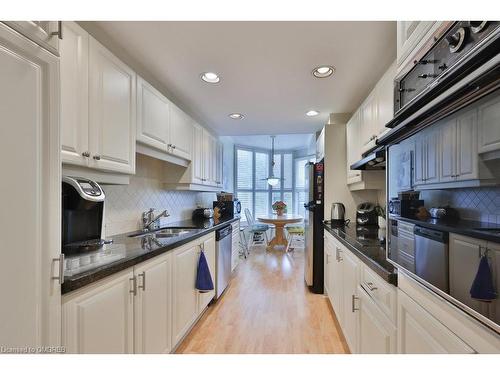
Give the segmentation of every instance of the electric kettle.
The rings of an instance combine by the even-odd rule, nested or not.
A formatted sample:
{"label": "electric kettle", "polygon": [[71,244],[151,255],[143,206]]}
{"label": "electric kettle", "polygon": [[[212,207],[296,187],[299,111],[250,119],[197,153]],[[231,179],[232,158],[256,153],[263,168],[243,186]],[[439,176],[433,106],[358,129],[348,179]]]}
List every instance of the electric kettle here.
{"label": "electric kettle", "polygon": [[345,222],[345,207],[342,203],[338,202],[336,202],[331,204],[331,222],[333,223],[340,224],[344,224]]}

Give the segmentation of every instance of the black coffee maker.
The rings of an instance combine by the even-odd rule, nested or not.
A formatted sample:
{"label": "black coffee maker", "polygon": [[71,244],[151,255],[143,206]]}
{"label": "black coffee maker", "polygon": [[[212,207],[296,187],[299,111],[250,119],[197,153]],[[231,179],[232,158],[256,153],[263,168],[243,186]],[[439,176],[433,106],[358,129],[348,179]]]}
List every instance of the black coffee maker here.
{"label": "black coffee maker", "polygon": [[62,183],[62,252],[67,255],[97,250],[103,246],[105,242],[101,237],[103,225],[104,203],[105,196],[101,187],[95,182],[84,178],[63,176]]}

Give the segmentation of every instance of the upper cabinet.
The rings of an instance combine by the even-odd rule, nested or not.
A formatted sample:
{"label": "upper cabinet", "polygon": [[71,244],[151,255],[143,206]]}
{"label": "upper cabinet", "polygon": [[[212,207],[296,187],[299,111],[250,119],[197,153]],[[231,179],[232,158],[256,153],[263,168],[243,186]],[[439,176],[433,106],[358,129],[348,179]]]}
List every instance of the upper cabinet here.
{"label": "upper cabinet", "polygon": [[398,67],[402,66],[405,62],[418,48],[425,38],[424,38],[437,22],[433,21],[397,21],[397,63]]}
{"label": "upper cabinet", "polygon": [[62,21],[6,21],[5,23],[26,37],[32,40],[37,44],[42,46],[49,51],[57,55],[60,47],[60,43],[63,39],[63,35],[66,37],[62,29]]}
{"label": "upper cabinet", "polygon": [[193,131],[193,120],[186,114],[173,104],[171,104],[170,117],[170,145],[172,154],[187,160],[191,160]]}
{"label": "upper cabinet", "polygon": [[131,174],[135,173],[136,112],[136,77],[133,71],[75,23],[65,22],[63,26],[63,33],[68,33],[61,43],[61,142],[63,163],[88,167],[104,171]]}
{"label": "upper cabinet", "polygon": [[478,109],[479,140],[479,153],[497,152],[500,151],[500,96],[496,95],[497,96],[482,102]]}

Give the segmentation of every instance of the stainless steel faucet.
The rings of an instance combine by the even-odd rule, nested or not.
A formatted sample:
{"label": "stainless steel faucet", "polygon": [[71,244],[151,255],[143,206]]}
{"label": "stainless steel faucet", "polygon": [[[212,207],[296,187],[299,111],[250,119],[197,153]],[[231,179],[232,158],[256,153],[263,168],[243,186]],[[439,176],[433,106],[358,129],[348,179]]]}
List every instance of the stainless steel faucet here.
{"label": "stainless steel faucet", "polygon": [[142,217],[143,229],[144,231],[148,231],[153,230],[159,228],[159,219],[162,217],[166,217],[170,216],[167,210],[165,210],[159,214],[155,216],[154,213],[154,208],[150,208],[149,210],[142,213]]}

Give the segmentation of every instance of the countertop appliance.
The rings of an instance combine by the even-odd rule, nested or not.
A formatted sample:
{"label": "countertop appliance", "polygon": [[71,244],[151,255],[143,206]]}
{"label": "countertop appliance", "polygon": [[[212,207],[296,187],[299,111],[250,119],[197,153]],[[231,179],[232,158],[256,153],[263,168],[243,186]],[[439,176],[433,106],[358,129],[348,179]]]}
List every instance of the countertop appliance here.
{"label": "countertop appliance", "polygon": [[214,201],[213,204],[213,208],[219,207],[221,214],[221,218],[226,219],[228,219],[236,217],[241,215],[241,203],[238,199],[234,199],[230,201]]}
{"label": "countertop appliance", "polygon": [[63,176],[62,181],[62,252],[66,255],[96,250],[102,247],[105,243],[102,237],[105,195],[101,187],[95,182],[84,178]]}
{"label": "countertop appliance", "polygon": [[345,223],[345,205],[339,202],[336,202],[331,204],[331,222],[334,224],[341,224]]}
{"label": "countertop appliance", "polygon": [[323,241],[324,195],[324,166],[323,162],[314,163],[310,162],[305,165],[305,176],[306,198],[304,219],[305,233],[305,282],[310,288],[312,292],[322,294],[324,281],[324,245]]}
{"label": "countertop appliance", "polygon": [[192,218],[195,220],[203,220],[213,218],[214,212],[215,211],[211,208],[198,208],[193,211]]}
{"label": "countertop appliance", "polygon": [[377,225],[378,221],[378,216],[375,209],[375,205],[369,202],[365,202],[358,205],[356,213],[356,221],[357,225]]}
{"label": "countertop appliance", "polygon": [[394,198],[390,200],[388,205],[389,209],[389,213],[395,215],[408,218],[414,218],[418,208],[424,206],[424,201],[417,199],[404,199]]}
{"label": "countertop appliance", "polygon": [[415,238],[415,274],[422,279],[447,293],[449,292],[449,269],[448,238],[448,233],[418,226],[415,226],[414,232]]}
{"label": "countertop appliance", "polygon": [[445,220],[457,220],[459,217],[458,211],[455,209],[448,206],[444,207],[433,207],[429,209],[429,213],[431,217],[431,218]]}
{"label": "countertop appliance", "polygon": [[215,297],[216,299],[220,297],[228,285],[230,280],[231,274],[232,240],[232,225],[228,225],[215,231],[216,247],[216,280],[215,284],[216,292]]}

